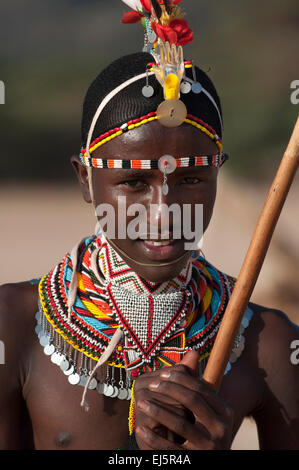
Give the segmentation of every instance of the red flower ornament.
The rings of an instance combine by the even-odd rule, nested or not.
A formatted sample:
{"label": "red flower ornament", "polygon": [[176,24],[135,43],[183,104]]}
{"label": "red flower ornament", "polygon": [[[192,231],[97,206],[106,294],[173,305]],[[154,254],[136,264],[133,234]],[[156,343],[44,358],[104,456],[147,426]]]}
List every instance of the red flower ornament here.
{"label": "red flower ornament", "polygon": [[144,16],[140,13],[134,10],[127,12],[124,15],[122,20],[120,21],[124,24],[131,24],[138,23],[143,17]]}
{"label": "red flower ornament", "polygon": [[170,22],[168,26],[164,26],[159,23],[154,22],[153,21],[151,25],[156,34],[162,41],[167,42],[167,41],[171,44],[179,45],[183,46],[193,41],[193,30],[189,26],[188,22],[183,19],[175,19]]}

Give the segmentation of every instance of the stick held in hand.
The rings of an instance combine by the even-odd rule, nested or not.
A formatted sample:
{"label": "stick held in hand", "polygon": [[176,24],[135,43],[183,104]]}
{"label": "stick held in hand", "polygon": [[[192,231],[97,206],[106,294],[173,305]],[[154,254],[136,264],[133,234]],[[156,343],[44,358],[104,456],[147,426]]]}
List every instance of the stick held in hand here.
{"label": "stick held in hand", "polygon": [[228,304],[216,339],[207,365],[202,379],[214,390],[218,390],[220,386],[233,346],[234,341],[239,328],[246,308],[254,288],[265,258],[273,233],[299,164],[299,118],[298,118],[289,143],[267,197],[239,275],[234,289]]}

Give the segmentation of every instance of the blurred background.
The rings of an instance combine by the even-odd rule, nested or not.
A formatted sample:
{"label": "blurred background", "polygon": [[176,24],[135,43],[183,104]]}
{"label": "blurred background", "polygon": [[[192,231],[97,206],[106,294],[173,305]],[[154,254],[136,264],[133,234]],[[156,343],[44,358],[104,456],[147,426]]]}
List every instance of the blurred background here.
{"label": "blurred background", "polygon": [[[129,9],[119,0],[2,0],[0,8],[0,78],[5,84],[5,104],[0,106],[0,140],[1,144],[0,191],[0,283],[20,281],[40,276],[50,270],[79,239],[94,232],[95,219],[92,208],[84,203],[68,158],[80,150],[80,123],[83,98],[88,86],[101,69],[120,56],[142,50],[143,33],[141,25],[120,25],[122,14]],[[213,219],[205,237],[204,250],[206,258],[228,274],[237,276],[266,196],[279,164],[298,114],[299,106],[291,103],[291,82],[299,79],[299,13],[297,0],[248,1],[184,0],[183,5],[191,26],[195,31],[195,41],[184,49],[186,59],[191,58],[211,76],[221,97],[224,117],[224,146],[231,158],[220,173],[218,193]],[[285,311],[295,323],[299,323],[299,188],[297,176],[292,187],[252,298],[256,302]],[[238,449],[255,449],[257,445],[255,426],[246,420],[232,447]]]}

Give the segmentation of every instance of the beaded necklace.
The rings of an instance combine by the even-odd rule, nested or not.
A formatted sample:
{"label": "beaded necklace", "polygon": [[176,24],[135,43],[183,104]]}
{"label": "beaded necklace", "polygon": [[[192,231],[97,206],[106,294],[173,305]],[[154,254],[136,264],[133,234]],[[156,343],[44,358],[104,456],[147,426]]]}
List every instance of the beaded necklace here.
{"label": "beaded necklace", "polygon": [[[155,370],[165,365],[172,365],[180,361],[188,349],[195,349],[199,351],[202,364],[210,352],[235,280],[219,271],[201,257],[192,260],[177,278],[161,284],[147,282],[134,273],[110,246],[100,238],[85,238],[78,248],[77,281],[77,294],[71,310],[71,320],[68,319],[68,303],[69,289],[73,273],[71,257],[68,252],[59,264],[48,274],[42,278],[39,284],[40,304],[37,333],[44,350],[68,377],[69,383],[84,386],[92,372],[93,361],[98,361],[108,346],[115,332],[120,326],[125,330],[125,334],[107,361],[108,366],[126,369],[127,398],[130,397],[132,379],[147,371]],[[134,336],[137,326],[134,322],[138,315],[128,315],[119,299],[117,290],[135,295],[143,300],[139,305],[140,309],[147,295],[150,300],[147,305],[152,309],[151,321],[153,326],[157,319],[154,311],[165,296],[177,296],[172,316],[160,326],[163,333],[160,338],[158,330],[142,337],[140,332]],[[92,265],[92,260],[98,252],[98,271],[104,276],[100,279]],[[103,385],[95,378],[88,388],[96,388],[103,394]],[[111,370],[110,377],[106,384],[111,383]],[[143,312],[145,322],[146,314]]]}

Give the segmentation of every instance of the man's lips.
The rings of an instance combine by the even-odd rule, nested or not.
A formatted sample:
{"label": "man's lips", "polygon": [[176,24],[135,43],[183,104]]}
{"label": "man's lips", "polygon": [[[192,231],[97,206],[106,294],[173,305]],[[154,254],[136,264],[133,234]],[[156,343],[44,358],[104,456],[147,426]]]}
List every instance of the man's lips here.
{"label": "man's lips", "polygon": [[157,240],[146,240],[138,239],[137,241],[144,255],[148,258],[155,261],[167,260],[173,260],[179,257],[184,254],[183,244],[183,240],[172,240],[174,239],[166,240],[161,239]]}

